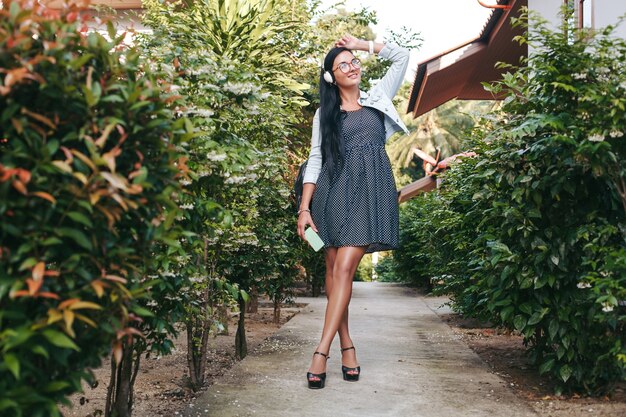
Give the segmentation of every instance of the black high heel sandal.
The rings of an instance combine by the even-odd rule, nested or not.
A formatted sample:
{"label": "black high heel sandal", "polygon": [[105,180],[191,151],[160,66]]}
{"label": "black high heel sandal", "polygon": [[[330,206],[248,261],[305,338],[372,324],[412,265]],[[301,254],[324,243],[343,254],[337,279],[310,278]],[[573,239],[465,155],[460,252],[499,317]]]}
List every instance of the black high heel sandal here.
{"label": "black high heel sandal", "polygon": [[[310,373],[312,372],[307,372],[308,388],[313,389],[321,389],[325,387],[326,372],[318,374]],[[316,351],[313,355],[317,354],[325,357],[327,361],[330,357],[326,354]],[[312,379],[316,377],[318,379]]]}
{"label": "black high heel sandal", "polygon": [[[361,368],[358,366],[353,368],[347,367],[342,365],[342,369],[343,379],[346,381],[355,382],[359,380],[360,372]],[[352,347],[345,348],[341,348],[341,353],[345,352],[343,351],[351,350],[351,349],[355,350],[354,346],[350,346]]]}

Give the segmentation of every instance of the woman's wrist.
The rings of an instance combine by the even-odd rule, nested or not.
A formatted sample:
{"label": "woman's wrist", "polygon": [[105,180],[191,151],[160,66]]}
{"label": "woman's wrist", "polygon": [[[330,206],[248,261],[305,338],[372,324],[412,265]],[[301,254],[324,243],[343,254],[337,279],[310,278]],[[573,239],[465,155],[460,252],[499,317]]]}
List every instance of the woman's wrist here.
{"label": "woman's wrist", "polygon": [[311,210],[307,208],[302,208],[298,210],[297,214],[299,217],[301,213],[306,212],[311,213]]}
{"label": "woman's wrist", "polygon": [[360,40],[359,43],[359,47],[356,49],[361,50],[367,52],[371,55],[376,54],[384,47],[384,44],[379,44],[372,40]]}

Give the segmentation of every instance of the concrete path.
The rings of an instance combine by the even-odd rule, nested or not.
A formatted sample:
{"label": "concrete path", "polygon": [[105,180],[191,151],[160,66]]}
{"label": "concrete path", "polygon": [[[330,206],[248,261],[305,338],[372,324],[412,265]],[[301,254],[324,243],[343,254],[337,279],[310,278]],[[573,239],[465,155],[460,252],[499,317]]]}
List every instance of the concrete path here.
{"label": "concrete path", "polygon": [[502,379],[491,373],[486,366],[433,311],[426,301],[412,290],[393,284],[371,283],[355,283],[350,310],[351,329],[362,371],[360,382],[353,383],[342,381],[338,337],[332,348],[328,365],[326,387],[321,390],[308,390],[306,383],[306,372],[321,331],[326,299],[304,298],[297,301],[310,304],[243,361],[234,366],[231,371],[204,393],[183,413],[187,416],[214,416],[218,417],[245,416],[289,417],[296,416],[349,416],[482,417],[523,417],[536,415],[526,404],[515,396]]}

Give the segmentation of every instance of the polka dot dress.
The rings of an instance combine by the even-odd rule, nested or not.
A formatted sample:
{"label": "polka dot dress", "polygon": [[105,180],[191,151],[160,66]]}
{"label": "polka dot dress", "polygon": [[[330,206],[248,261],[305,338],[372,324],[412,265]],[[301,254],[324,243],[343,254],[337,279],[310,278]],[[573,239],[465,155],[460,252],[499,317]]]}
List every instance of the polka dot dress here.
{"label": "polka dot dress", "polygon": [[366,253],[395,249],[398,244],[399,215],[398,211],[397,192],[390,163],[384,147],[385,143],[385,132],[382,115],[378,110],[368,107],[364,107],[355,111],[343,112],[343,131],[345,147],[345,159],[340,172],[332,183],[326,165],[323,165],[316,186],[311,207],[313,220],[326,247],[357,246],[367,246]]}

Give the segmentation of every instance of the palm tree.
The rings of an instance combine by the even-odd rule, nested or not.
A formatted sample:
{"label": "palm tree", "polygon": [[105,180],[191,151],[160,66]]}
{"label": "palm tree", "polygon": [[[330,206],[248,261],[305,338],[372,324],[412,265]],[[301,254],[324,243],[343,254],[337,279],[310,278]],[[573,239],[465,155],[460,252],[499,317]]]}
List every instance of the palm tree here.
{"label": "palm tree", "polygon": [[[434,157],[440,152],[440,159],[453,155],[462,151],[462,139],[475,124],[477,117],[492,110],[495,105],[494,101],[467,101],[453,100],[415,119],[409,113],[401,117],[411,132],[407,135],[399,135],[392,139],[387,149],[390,159],[398,178],[399,185],[404,185],[425,175],[421,163],[414,155],[413,148],[418,148]],[[408,89],[405,85],[399,94],[402,98],[398,104],[399,108],[406,108],[408,101]]]}

